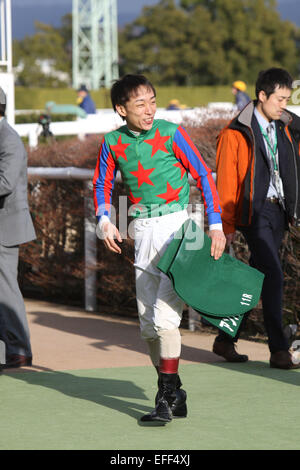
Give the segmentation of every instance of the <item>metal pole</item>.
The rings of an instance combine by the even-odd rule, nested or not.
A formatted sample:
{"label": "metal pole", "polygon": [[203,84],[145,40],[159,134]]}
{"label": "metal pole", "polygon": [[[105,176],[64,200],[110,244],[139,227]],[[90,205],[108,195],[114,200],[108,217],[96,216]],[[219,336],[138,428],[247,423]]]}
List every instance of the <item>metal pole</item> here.
{"label": "metal pole", "polygon": [[112,25],[110,16],[111,12],[110,6],[108,0],[104,0],[103,28],[103,42],[104,46],[105,64],[104,66],[105,70],[105,74],[104,85],[107,89],[111,87],[111,82],[112,76],[111,78],[112,66],[112,36],[111,31]]}
{"label": "metal pole", "polygon": [[10,73],[12,72],[12,36],[11,15],[11,0],[6,0],[6,21],[7,25],[6,34],[7,38],[6,42],[7,48],[7,72]]}
{"label": "metal pole", "polygon": [[84,186],[84,226],[84,241],[85,263],[85,309],[88,311],[96,311],[97,306],[96,289],[97,273],[96,268],[97,250],[95,229],[96,229],[95,217],[93,213],[93,201],[91,196],[93,187],[92,181],[85,181]]}
{"label": "metal pole", "polygon": [[196,326],[199,321],[199,315],[193,308],[189,306],[188,309],[188,321],[189,329],[190,331],[194,331],[196,330]]}
{"label": "metal pole", "polygon": [[111,11],[112,19],[112,52],[112,78],[113,80],[118,79],[119,75],[118,56],[119,56],[118,49],[118,36],[117,32],[118,30],[117,9],[117,2],[118,1],[114,0],[112,2],[112,13]]}
{"label": "metal pole", "polygon": [[92,89],[99,89],[99,48],[98,41],[99,15],[99,11],[97,8],[97,2],[94,0],[92,0],[91,9],[91,38],[90,36],[91,44],[91,64],[92,68],[91,79],[91,85]]}
{"label": "metal pole", "polygon": [[77,89],[79,84],[78,79],[78,71],[79,67],[78,62],[79,58],[78,49],[78,42],[79,38],[78,33],[78,0],[73,0],[72,17],[72,61],[73,63],[72,70],[73,88]]}
{"label": "metal pole", "polygon": [[0,16],[1,18],[1,54],[0,63],[6,63],[6,35],[5,16],[5,11],[4,0],[0,0],[1,2]]}

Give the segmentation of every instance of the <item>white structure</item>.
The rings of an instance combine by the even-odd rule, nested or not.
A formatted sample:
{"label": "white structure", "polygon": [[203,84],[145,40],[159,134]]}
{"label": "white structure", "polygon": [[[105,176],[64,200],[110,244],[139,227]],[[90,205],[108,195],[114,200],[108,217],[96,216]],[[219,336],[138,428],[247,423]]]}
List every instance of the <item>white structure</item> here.
{"label": "white structure", "polygon": [[[71,135],[77,135],[79,139],[83,140],[86,134],[104,134],[121,126],[124,122],[117,113],[110,109],[101,109],[97,114],[89,115],[84,119],[79,118],[75,121],[63,122],[51,122],[50,129],[54,136]],[[194,126],[198,126],[210,119],[216,119],[220,118],[230,120],[235,116],[236,112],[232,104],[231,109],[226,102],[223,108],[219,105],[215,106],[212,105],[207,107],[168,111],[158,107],[155,117],[157,119],[164,119],[179,124]],[[28,123],[26,124],[17,124],[13,126],[21,137],[28,137],[29,141],[29,146],[33,148],[38,146],[38,138],[42,131],[42,127],[37,123]],[[300,116],[300,106],[291,105],[286,108]]]}
{"label": "white structure", "polygon": [[14,114],[15,107],[14,96],[14,77],[12,71],[12,39],[11,16],[11,0],[0,0],[0,40],[1,44],[0,53],[0,86],[6,94],[7,100],[6,114],[8,122],[13,125],[15,121]]}
{"label": "white structure", "polygon": [[[117,113],[110,109],[103,109],[96,114],[86,116],[86,118],[68,122],[54,122],[50,124],[50,129],[54,136],[67,135],[78,135],[79,138],[84,138],[84,134],[103,134],[122,126],[124,122]],[[198,125],[208,119],[211,118],[223,117],[228,119],[232,117],[231,111],[209,110],[206,108],[197,108],[181,110],[166,110],[158,107],[156,114],[156,119],[164,119],[179,124],[186,122],[190,125]],[[20,136],[29,138],[29,146],[33,148],[38,145],[38,137],[42,130],[41,126],[36,123],[29,123],[25,124],[16,124],[14,127]]]}

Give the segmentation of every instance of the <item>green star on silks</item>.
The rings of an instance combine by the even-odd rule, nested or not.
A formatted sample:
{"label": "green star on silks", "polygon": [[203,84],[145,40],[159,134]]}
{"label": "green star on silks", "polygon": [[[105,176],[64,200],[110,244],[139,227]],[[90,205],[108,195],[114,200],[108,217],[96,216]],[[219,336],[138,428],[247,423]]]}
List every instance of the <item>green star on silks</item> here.
{"label": "green star on silks", "polygon": [[175,234],[158,263],[157,267],[169,277],[177,294],[186,304],[190,306],[212,325],[225,332],[232,337],[236,336],[244,314],[256,306],[260,297],[264,276],[261,272],[225,253],[217,261],[210,255],[211,240],[191,218]]}

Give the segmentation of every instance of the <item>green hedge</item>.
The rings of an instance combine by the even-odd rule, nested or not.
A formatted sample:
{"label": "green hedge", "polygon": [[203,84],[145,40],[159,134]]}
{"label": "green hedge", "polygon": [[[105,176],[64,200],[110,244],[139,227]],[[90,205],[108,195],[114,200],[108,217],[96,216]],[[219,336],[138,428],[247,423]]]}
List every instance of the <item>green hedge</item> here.
{"label": "green hedge", "polygon": [[[164,87],[156,87],[158,107],[166,107],[171,99],[177,99],[183,104],[189,107],[204,106],[211,102],[233,102],[234,98],[231,92],[230,86],[174,87],[176,86]],[[41,88],[35,88],[15,87],[15,103],[16,109],[36,109],[43,110],[47,101],[53,101],[59,104],[76,104],[77,95],[75,90],[71,88],[57,88],[53,89]],[[97,108],[111,108],[109,89],[101,89],[96,91],[91,91],[91,95],[95,103]],[[249,87],[248,91],[251,97],[254,97],[254,87]]]}

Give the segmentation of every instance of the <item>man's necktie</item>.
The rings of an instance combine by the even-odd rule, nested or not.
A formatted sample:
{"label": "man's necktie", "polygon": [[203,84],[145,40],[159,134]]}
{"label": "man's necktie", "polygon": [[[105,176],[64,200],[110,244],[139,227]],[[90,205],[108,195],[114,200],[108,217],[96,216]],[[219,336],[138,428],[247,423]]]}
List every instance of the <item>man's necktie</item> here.
{"label": "man's necktie", "polygon": [[271,174],[272,182],[276,189],[280,203],[284,209],[285,206],[284,201],[284,193],[281,179],[279,173],[278,151],[277,142],[274,141],[274,130],[273,125],[274,124],[270,123],[267,128],[268,144],[267,146],[268,150],[268,154],[270,162]]}

